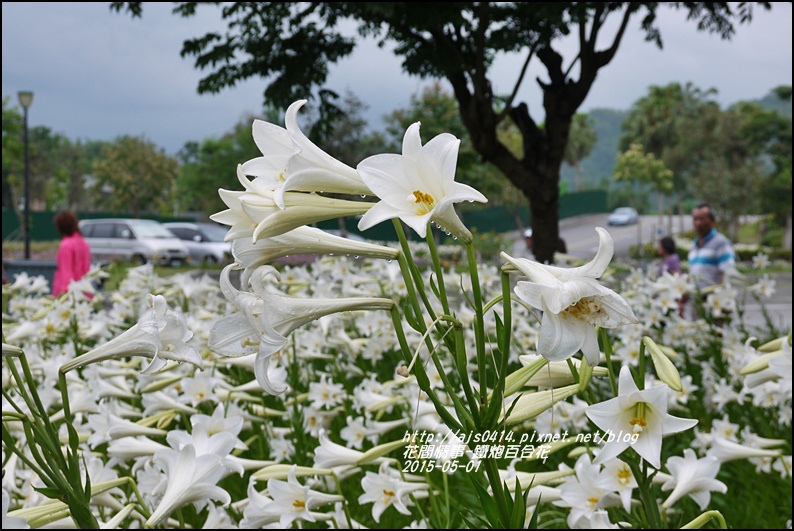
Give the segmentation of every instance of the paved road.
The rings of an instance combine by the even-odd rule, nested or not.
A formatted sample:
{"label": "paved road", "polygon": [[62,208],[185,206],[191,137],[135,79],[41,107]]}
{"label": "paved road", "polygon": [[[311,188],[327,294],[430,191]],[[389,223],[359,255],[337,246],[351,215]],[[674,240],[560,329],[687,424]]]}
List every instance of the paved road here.
{"label": "paved road", "polygon": [[691,228],[691,221],[690,216],[673,216],[672,225],[667,217],[661,220],[656,216],[641,216],[637,224],[625,226],[609,226],[607,223],[608,213],[574,217],[561,220],[560,225],[561,235],[566,242],[569,254],[581,258],[589,258],[595,255],[598,244],[598,237],[594,227],[599,226],[607,229],[615,242],[615,258],[625,258],[629,256],[629,246],[655,241],[660,235],[681,233]]}

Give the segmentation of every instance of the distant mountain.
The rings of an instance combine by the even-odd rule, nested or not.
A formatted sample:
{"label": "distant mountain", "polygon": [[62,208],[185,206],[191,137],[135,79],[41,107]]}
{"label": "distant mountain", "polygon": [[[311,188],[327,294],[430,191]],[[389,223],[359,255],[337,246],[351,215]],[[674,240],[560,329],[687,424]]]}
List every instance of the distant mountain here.
{"label": "distant mountain", "polygon": [[[593,121],[595,130],[597,134],[597,141],[590,155],[581,162],[583,177],[583,186],[587,189],[601,189],[608,188],[617,156],[622,123],[628,114],[629,110],[620,110],[602,108],[590,110],[589,115]],[[777,111],[782,115],[792,118],[792,100],[781,100],[775,93],[770,90],[769,94],[760,99],[752,100],[767,109]],[[561,183],[570,191],[574,191],[575,173],[573,168],[564,163],[561,169]]]}
{"label": "distant mountain", "polygon": [[766,109],[776,111],[783,116],[788,117],[790,120],[792,117],[792,100],[783,100],[777,97],[777,95],[771,92],[763,98],[754,101],[758,103]]}
{"label": "distant mountain", "polygon": [[[581,162],[583,178],[583,185],[588,189],[601,188],[605,178],[609,183],[617,156],[622,124],[629,112],[611,109],[592,109],[589,114],[593,121],[593,127],[597,135],[597,141],[590,155]],[[575,176],[573,168],[564,163],[561,170],[561,182],[567,185],[568,191],[573,191],[573,185]]]}

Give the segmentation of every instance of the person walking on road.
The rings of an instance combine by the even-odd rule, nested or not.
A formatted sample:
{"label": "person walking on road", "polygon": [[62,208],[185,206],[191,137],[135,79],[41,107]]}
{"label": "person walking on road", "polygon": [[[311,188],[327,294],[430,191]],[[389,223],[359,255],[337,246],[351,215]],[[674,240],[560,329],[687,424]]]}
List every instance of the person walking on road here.
{"label": "person walking on road", "polygon": [[689,272],[701,290],[709,286],[723,283],[727,272],[735,267],[735,253],[732,244],[729,239],[715,228],[716,218],[709,204],[701,203],[693,209],[692,216],[693,226],[697,235],[688,254]]}

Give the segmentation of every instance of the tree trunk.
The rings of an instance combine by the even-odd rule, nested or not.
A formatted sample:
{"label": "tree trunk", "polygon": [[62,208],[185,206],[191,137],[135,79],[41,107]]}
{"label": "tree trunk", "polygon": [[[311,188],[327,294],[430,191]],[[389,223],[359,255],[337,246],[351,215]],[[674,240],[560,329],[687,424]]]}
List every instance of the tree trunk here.
{"label": "tree trunk", "polygon": [[664,230],[664,211],[663,196],[662,192],[657,192],[657,210],[658,218],[657,239],[659,239],[663,236]]}
{"label": "tree trunk", "polygon": [[[609,47],[597,52],[596,45],[606,10],[606,5],[598,4],[592,16],[594,21],[587,33],[582,25],[579,36],[582,45],[578,56],[579,80],[573,79],[563,61],[563,57],[548,44],[539,47],[535,53],[548,72],[548,81],[536,80],[542,91],[545,120],[541,126],[533,120],[525,103],[508,106],[505,114],[496,111],[496,102],[490,81],[486,78],[487,67],[481,62],[469,70],[461,68],[446,74],[457,99],[462,120],[470,136],[474,149],[487,161],[495,165],[529,200],[532,222],[534,255],[539,262],[551,263],[560,244],[559,231],[559,193],[560,171],[574,115],[585,99],[600,69],[608,64],[613,58],[632,15],[639,9],[639,5],[628,5],[622,15],[622,21]],[[497,127],[508,115],[522,134],[523,158],[519,160],[498,140]],[[443,32],[437,32],[434,37],[447,39]],[[455,49],[455,43],[450,42],[450,49]]]}
{"label": "tree trunk", "polygon": [[739,242],[738,241],[740,222],[740,216],[731,216],[731,217],[728,223],[728,231],[729,237],[733,243]]}

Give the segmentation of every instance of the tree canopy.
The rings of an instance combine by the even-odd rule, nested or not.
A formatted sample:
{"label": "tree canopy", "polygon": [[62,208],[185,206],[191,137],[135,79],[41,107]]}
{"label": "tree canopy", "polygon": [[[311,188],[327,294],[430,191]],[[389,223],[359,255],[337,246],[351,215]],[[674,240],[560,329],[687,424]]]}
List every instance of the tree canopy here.
{"label": "tree canopy", "polygon": [[[630,20],[639,17],[647,40],[662,46],[662,34],[656,22],[656,11],[663,8],[684,9],[697,30],[712,32],[727,40],[735,33],[735,25],[751,20],[754,7],[772,8],[769,2],[753,3],[701,2],[677,3],[640,2],[580,3],[544,2],[533,3],[483,2],[382,2],[334,3],[274,2],[217,3],[228,26],[224,34],[213,32],[183,42],[182,56],[194,57],[196,68],[210,71],[199,83],[198,93],[214,93],[256,76],[267,82],[263,95],[267,102],[284,108],[314,88],[313,98],[320,101],[321,124],[328,124],[341,111],[332,103],[336,95],[325,87],[331,66],[352,52],[357,41],[343,31],[341,22],[354,22],[361,36],[374,36],[381,44],[392,43],[406,73],[424,78],[446,79],[451,85],[472,144],[483,159],[495,165],[529,200],[535,237],[535,255],[540,261],[552,261],[559,232],[559,175],[573,118],[595,81],[598,71],[613,60]],[[533,58],[539,60],[546,70],[545,80],[536,80],[543,94],[544,128],[531,117],[526,103],[516,101],[517,91]],[[494,94],[488,72],[499,53],[523,53],[525,60],[510,94]],[[501,142],[497,130],[509,115],[522,136],[523,157],[519,158]],[[578,36],[579,48],[575,56],[566,60],[555,45],[561,37],[571,34]],[[113,2],[110,9],[142,16],[142,2]],[[173,12],[184,17],[194,15],[199,2],[177,2]],[[618,19],[617,30],[607,36],[607,20]],[[597,42],[608,42],[599,50]]]}
{"label": "tree canopy", "polygon": [[93,163],[93,176],[95,180],[91,191],[111,210],[131,212],[136,218],[140,213],[156,211],[167,215],[174,198],[175,186],[179,172],[179,164],[176,159],[167,155],[152,142],[142,137],[124,136],[105,146],[102,151],[103,157]]}

